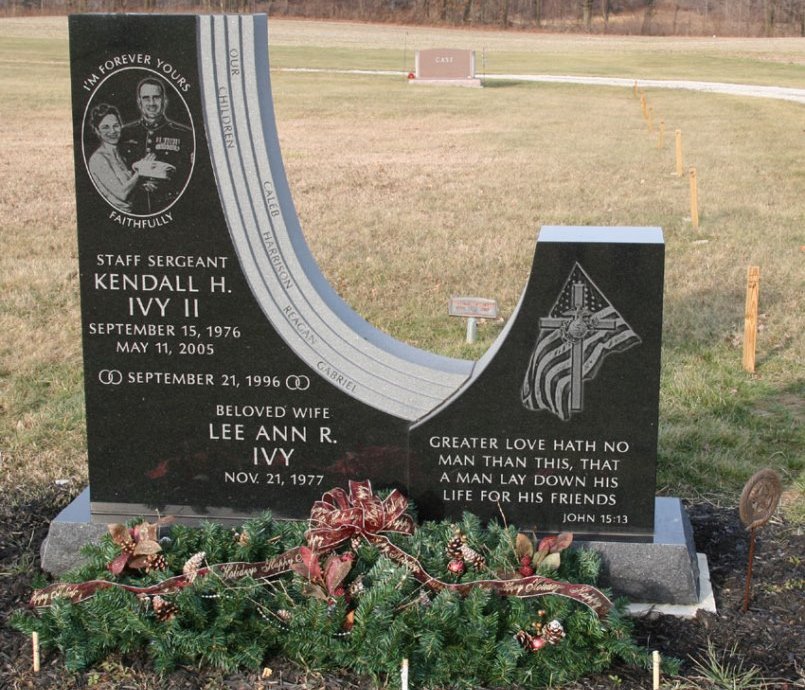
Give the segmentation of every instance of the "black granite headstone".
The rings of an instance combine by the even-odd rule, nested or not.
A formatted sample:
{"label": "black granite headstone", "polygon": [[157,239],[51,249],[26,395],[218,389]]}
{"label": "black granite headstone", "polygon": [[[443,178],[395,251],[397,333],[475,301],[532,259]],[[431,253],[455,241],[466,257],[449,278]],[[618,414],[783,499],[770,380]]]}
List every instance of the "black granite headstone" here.
{"label": "black granite headstone", "polygon": [[483,517],[503,516],[519,525],[543,531],[570,530],[581,536],[592,534],[649,538],[653,531],[664,258],[662,234],[658,228],[599,228],[545,227],[540,231],[531,277],[504,334],[477,367],[471,380],[437,411],[413,425],[411,433],[411,494],[427,515],[454,515],[465,508]]}
{"label": "black granite headstone", "polygon": [[580,535],[647,539],[653,529],[663,271],[663,236],[657,228],[542,228],[532,273],[519,305],[494,347],[477,363],[453,360],[411,348],[372,328],[341,301],[318,270],[301,233],[282,165],[271,102],[265,17],[90,15],[70,17],[75,154],[91,508],[95,521],[140,514],[150,507],[185,518],[235,519],[269,508],[279,515],[303,518],[323,491],[352,479],[372,479],[376,488],[400,487],[417,502],[422,517],[452,516],[468,510],[543,530],[571,529]]}

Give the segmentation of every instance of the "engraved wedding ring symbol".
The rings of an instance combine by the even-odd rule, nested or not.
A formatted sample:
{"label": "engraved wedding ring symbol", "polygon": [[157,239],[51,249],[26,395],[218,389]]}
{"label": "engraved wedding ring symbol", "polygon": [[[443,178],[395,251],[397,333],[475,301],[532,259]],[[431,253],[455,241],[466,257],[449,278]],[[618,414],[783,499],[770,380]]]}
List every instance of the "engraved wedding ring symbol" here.
{"label": "engraved wedding ring symbol", "polygon": [[123,374],[118,370],[113,370],[105,369],[99,371],[98,376],[99,382],[104,385],[120,385],[123,380]]}
{"label": "engraved wedding ring symbol", "polygon": [[308,376],[302,375],[289,375],[286,379],[285,383],[288,390],[303,391],[308,390],[310,386],[310,380]]}

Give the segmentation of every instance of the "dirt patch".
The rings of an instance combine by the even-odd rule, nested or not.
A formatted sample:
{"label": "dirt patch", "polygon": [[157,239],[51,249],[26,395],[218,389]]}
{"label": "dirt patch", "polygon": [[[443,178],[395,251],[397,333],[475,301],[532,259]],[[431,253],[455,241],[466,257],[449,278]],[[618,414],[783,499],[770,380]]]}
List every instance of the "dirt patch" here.
{"label": "dirt patch", "polygon": [[[699,687],[708,688],[692,660],[706,658],[709,643],[724,664],[742,662],[745,670],[756,666],[770,688],[790,689],[805,687],[805,675],[802,667],[805,651],[805,532],[777,518],[758,532],[751,603],[748,612],[742,613],[749,538],[734,509],[706,503],[688,505],[698,551],[707,554],[718,610],[718,614],[700,613],[694,620],[658,615],[637,620],[635,634],[641,644],[682,660],[682,676]],[[111,658],[98,667],[77,674],[66,671],[58,655],[48,653],[39,674],[33,675],[29,640],[4,624],[10,612],[24,605],[30,594],[39,561],[38,551],[49,521],[69,499],[63,492],[55,492],[12,508],[0,507],[0,616],[4,623],[0,631],[0,688],[82,688],[139,690],[162,688],[169,690],[211,688],[270,690],[356,689],[369,690],[374,686],[355,677],[309,673],[281,659],[266,659],[270,677],[254,672],[227,674],[209,670],[182,669],[161,678],[151,670],[145,657]],[[584,679],[567,690],[644,689],[651,683],[648,672],[617,666],[600,675]]]}

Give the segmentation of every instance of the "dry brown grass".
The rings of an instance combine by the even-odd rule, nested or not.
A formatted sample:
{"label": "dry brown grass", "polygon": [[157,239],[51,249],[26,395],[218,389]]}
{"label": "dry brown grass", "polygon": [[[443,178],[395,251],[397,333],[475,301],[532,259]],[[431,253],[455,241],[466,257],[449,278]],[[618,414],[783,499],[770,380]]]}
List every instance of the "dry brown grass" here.
{"label": "dry brown grass", "polygon": [[[451,294],[482,294],[500,299],[505,315],[511,312],[528,275],[537,228],[545,224],[663,225],[669,249],[667,337],[695,341],[727,338],[742,318],[744,277],[748,264],[761,264],[766,324],[765,347],[776,347],[794,338],[793,358],[802,355],[802,338],[791,328],[771,329],[772,318],[787,320],[797,309],[799,293],[787,287],[796,284],[803,208],[797,200],[803,170],[797,158],[797,106],[724,97],[664,92],[650,95],[655,109],[665,117],[668,130],[665,149],[656,150],[656,135],[648,134],[637,103],[627,90],[510,86],[445,95],[388,79],[380,83],[369,78],[279,74],[274,77],[283,149],[306,234],[332,281],[362,313],[400,336],[449,352],[456,350],[455,333],[434,324],[443,320],[444,305]],[[698,167],[702,229],[697,234],[689,224],[688,180],[673,177],[673,127],[682,128],[687,165]],[[303,95],[312,91],[339,107],[309,116]],[[405,310],[422,312],[420,318],[433,322],[414,336]],[[394,300],[381,299],[394,285]],[[434,330],[445,338],[434,343]],[[373,124],[355,128],[356,120]]]}
{"label": "dry brown grass", "polygon": [[[76,416],[80,409],[80,321],[78,299],[72,150],[66,56],[59,58],[57,45],[56,56],[39,54],[30,64],[16,55],[2,56],[0,68],[4,97],[0,106],[0,178],[0,211],[3,249],[0,259],[0,393],[0,415],[2,488],[14,498],[22,496],[32,488],[68,476],[80,482],[86,476],[82,421]],[[64,38],[63,22],[43,22],[43,35]],[[24,35],[31,28],[13,22],[2,27],[2,35]]]}

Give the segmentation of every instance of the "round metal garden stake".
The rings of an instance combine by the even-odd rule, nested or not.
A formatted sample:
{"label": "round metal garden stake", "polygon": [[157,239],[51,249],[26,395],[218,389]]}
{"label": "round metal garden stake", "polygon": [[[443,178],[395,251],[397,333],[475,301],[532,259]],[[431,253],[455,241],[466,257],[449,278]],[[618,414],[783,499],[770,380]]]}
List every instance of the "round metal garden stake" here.
{"label": "round metal garden stake", "polygon": [[755,546],[755,532],[757,528],[766,524],[776,510],[782,491],[781,480],[777,473],[766,467],[754,474],[746,484],[743,490],[739,505],[739,513],[741,521],[749,529],[750,539],[746,581],[742,613],[747,611],[749,603]]}

